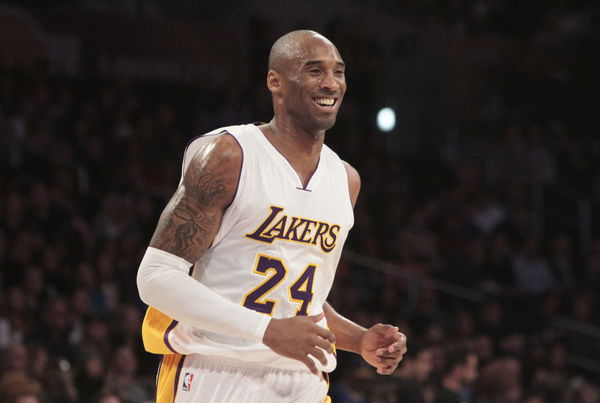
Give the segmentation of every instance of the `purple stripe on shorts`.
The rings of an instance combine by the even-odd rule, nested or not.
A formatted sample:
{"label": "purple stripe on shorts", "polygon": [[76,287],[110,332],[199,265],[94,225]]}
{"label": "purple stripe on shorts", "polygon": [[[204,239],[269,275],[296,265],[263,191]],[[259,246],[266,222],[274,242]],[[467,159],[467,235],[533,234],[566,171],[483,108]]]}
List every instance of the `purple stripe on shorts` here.
{"label": "purple stripe on shorts", "polygon": [[173,320],[165,332],[163,338],[165,344],[173,353],[178,354],[178,353],[171,345],[168,339],[168,336],[173,329],[178,323],[178,321],[174,320]]}
{"label": "purple stripe on shorts", "polygon": [[175,402],[176,397],[178,389],[178,384],[182,369],[186,357],[184,354],[181,358],[177,367],[175,379],[174,383],[174,387],[173,402]]}

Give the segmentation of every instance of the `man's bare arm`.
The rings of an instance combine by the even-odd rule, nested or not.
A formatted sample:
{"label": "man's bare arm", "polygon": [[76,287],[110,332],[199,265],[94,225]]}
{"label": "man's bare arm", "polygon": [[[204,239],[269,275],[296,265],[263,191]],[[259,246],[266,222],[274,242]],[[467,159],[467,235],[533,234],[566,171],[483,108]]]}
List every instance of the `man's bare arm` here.
{"label": "man's bare arm", "polygon": [[242,160],[242,154],[239,144],[232,136],[225,134],[206,142],[191,159],[180,185],[161,215],[156,229],[149,246],[174,254],[194,264],[210,246],[219,228],[225,209],[233,202],[237,188]]}
{"label": "man's bare arm", "polygon": [[242,152],[236,140],[227,134],[202,139],[202,146],[192,157],[180,185],[161,215],[157,228],[138,270],[137,283],[140,296],[143,301],[177,320],[192,326],[219,333],[261,341],[269,322],[270,318],[226,299],[188,275],[189,269],[211,245],[218,230],[225,210],[234,198],[241,167]]}
{"label": "man's bare arm", "polygon": [[[377,324],[367,329],[351,321],[338,313],[326,302],[323,307],[328,324],[336,339],[336,348],[360,354],[368,363],[377,368],[377,372],[381,374],[390,374],[394,372],[406,351],[406,336],[399,332],[397,327],[383,324]],[[350,199],[354,208],[358,198],[361,182],[358,172],[350,165],[344,161],[347,174]]]}

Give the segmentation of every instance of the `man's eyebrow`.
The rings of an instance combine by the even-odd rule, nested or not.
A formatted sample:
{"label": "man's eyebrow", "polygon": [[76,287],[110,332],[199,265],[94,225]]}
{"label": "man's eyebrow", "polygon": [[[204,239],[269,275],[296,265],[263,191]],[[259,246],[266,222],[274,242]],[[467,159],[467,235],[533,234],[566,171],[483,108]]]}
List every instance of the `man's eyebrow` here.
{"label": "man's eyebrow", "polygon": [[[323,61],[321,60],[310,60],[305,63],[305,66],[311,66],[316,65],[323,64]],[[337,61],[336,64],[337,65],[341,67],[345,67],[345,63],[342,61]]]}

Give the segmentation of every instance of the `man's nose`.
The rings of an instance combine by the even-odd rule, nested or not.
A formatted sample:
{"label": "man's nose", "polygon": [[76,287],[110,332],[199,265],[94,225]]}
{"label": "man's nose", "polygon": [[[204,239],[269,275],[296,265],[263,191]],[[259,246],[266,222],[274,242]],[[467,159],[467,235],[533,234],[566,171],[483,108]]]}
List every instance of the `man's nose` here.
{"label": "man's nose", "polygon": [[333,71],[330,71],[325,74],[321,83],[321,87],[328,90],[335,91],[339,89],[340,87],[340,82],[336,78]]}

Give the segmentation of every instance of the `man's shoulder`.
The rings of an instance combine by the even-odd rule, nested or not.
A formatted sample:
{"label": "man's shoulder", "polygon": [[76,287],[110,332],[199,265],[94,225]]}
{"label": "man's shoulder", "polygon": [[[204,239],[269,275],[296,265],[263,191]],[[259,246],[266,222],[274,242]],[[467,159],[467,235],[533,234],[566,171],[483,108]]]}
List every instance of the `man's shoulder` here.
{"label": "man's shoulder", "polygon": [[200,141],[201,142],[206,139],[208,139],[220,136],[227,134],[239,133],[248,130],[248,126],[253,126],[246,124],[242,124],[236,125],[223,126],[201,134],[197,135],[190,140],[186,146],[186,150],[191,145]]}
{"label": "man's shoulder", "polygon": [[192,145],[191,156],[195,156],[201,149],[203,155],[207,156],[214,155],[220,155],[224,153],[232,154],[241,154],[241,149],[239,144],[234,137],[231,132],[226,130],[221,132],[198,138]]}
{"label": "man's shoulder", "polygon": [[233,131],[237,132],[234,126],[230,126],[218,129],[196,137],[189,142],[185,149],[183,159],[183,172],[185,172],[191,161],[198,158],[205,159],[217,158],[223,160],[224,158],[237,160],[241,158],[243,153],[239,143],[229,129],[233,127]]}

